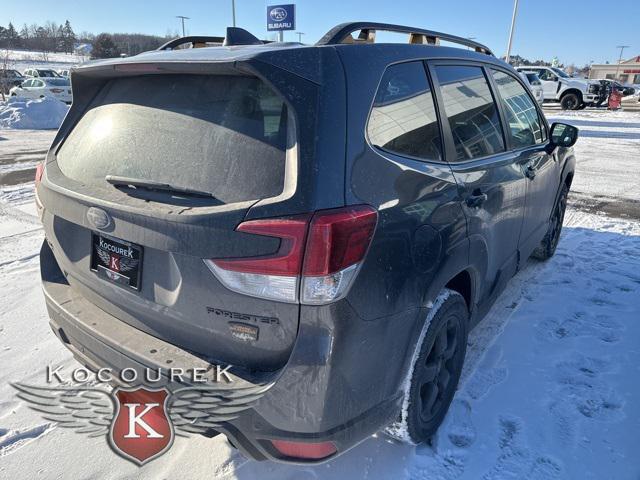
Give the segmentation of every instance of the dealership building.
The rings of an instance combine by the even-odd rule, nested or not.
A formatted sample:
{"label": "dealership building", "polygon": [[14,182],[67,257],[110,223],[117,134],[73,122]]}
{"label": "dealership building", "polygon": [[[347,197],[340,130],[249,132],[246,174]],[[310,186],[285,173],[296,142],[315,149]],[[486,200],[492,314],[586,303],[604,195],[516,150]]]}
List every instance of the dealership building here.
{"label": "dealership building", "polygon": [[593,64],[590,69],[589,78],[594,79],[616,79],[622,83],[640,84],[640,56],[636,56],[619,64]]}

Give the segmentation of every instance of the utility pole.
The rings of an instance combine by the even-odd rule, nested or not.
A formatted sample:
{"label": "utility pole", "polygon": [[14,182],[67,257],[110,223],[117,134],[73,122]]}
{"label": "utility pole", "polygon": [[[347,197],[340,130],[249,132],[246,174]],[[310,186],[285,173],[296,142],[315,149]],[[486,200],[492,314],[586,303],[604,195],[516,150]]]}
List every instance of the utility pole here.
{"label": "utility pole", "polygon": [[302,43],[302,35],[306,34],[303,32],[296,32],[294,33],[298,35],[298,42],[301,43]]}
{"label": "utility pole", "polygon": [[189,20],[191,18],[189,17],[179,15],[175,17],[181,19],[182,29],[182,35],[184,38],[185,34],[185,20]]}
{"label": "utility pole", "polygon": [[506,63],[510,63],[510,58],[514,31],[518,8],[518,0],[514,0],[514,6],[511,25],[509,37],[507,50],[505,58]]}
{"label": "utility pole", "polygon": [[231,0],[232,10],[232,26],[235,27],[236,27],[236,13],[235,4],[235,0]]}
{"label": "utility pole", "polygon": [[616,48],[620,49],[620,53],[615,76],[616,80],[619,80],[619,71],[624,49],[629,48],[631,47],[627,45],[619,45],[621,46],[616,46]]}

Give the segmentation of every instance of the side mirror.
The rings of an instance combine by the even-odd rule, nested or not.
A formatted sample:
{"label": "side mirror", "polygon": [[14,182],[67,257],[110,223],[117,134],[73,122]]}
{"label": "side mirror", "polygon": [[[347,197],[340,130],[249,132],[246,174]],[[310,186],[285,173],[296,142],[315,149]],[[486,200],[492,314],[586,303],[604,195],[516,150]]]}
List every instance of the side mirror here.
{"label": "side mirror", "polygon": [[569,148],[576,144],[579,133],[579,129],[571,125],[560,123],[553,123],[550,130],[550,150],[553,150],[557,147]]}

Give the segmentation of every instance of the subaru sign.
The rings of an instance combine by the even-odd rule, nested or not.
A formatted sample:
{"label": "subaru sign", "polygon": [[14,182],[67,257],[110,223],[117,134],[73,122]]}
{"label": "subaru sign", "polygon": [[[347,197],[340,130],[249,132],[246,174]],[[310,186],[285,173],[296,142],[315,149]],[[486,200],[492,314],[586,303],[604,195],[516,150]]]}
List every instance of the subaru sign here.
{"label": "subaru sign", "polygon": [[267,31],[276,31],[295,30],[295,4],[289,4],[285,5],[267,6]]}

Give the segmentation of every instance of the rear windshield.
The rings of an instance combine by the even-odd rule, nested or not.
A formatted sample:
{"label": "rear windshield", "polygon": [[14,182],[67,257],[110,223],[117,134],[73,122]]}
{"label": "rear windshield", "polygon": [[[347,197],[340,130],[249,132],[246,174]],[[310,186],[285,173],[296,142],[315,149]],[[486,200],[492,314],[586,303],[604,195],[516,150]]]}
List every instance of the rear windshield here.
{"label": "rear windshield", "polygon": [[66,176],[87,185],[111,186],[105,180],[107,174],[163,183],[208,192],[224,203],[272,197],[281,194],[284,187],[288,115],[286,104],[264,82],[254,77],[240,76],[180,75],[149,75],[115,79],[108,82],[64,142],[57,155],[58,166]]}
{"label": "rear windshield", "polygon": [[39,76],[42,77],[59,77],[59,76],[56,71],[50,70],[45,70],[39,69],[41,70],[37,70]]}
{"label": "rear windshield", "polygon": [[58,78],[53,78],[51,79],[46,79],[45,81],[48,85],[53,86],[70,86],[70,82],[68,79]]}

